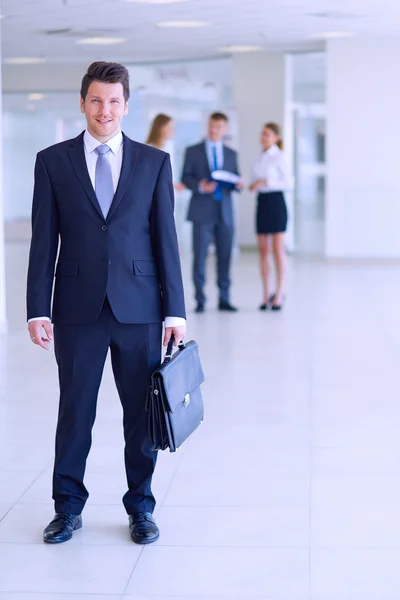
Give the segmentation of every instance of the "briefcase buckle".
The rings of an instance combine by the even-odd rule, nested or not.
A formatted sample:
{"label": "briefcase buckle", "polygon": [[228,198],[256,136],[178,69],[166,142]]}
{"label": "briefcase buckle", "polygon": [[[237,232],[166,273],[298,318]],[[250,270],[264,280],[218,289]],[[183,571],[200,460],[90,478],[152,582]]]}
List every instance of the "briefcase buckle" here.
{"label": "briefcase buckle", "polygon": [[190,402],[190,394],[188,393],[184,396],[184,400],[183,405],[185,409],[189,404]]}

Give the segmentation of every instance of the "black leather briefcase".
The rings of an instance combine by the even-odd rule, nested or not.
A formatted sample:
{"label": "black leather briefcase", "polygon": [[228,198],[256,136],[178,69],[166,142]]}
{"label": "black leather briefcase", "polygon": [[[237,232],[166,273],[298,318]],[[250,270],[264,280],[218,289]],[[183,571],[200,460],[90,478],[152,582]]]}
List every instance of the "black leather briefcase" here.
{"label": "black leather briefcase", "polygon": [[176,353],[172,355],[173,345],[173,338],[168,345],[164,361],[153,374],[147,400],[147,408],[149,415],[149,432],[154,450],[164,450],[169,448],[170,452],[175,452],[179,447],[203,421],[203,401],[200,387],[204,380],[204,376],[199,354],[197,343],[191,340],[186,344],[180,344]]}

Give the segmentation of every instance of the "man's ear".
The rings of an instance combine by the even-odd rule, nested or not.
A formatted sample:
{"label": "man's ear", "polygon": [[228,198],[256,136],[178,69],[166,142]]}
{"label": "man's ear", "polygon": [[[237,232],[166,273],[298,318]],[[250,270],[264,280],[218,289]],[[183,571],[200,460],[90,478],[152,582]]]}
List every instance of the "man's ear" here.
{"label": "man's ear", "polygon": [[129,106],[127,101],[125,104],[124,113],[124,115],[127,115],[129,111]]}
{"label": "man's ear", "polygon": [[83,98],[81,96],[80,98],[80,107],[81,113],[84,113],[85,111],[85,102]]}

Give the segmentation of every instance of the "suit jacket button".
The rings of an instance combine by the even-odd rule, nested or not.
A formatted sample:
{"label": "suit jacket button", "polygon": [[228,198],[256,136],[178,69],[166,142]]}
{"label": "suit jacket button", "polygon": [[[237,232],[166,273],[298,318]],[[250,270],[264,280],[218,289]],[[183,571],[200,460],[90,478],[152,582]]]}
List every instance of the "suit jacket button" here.
{"label": "suit jacket button", "polygon": [[106,231],[108,229],[107,225],[103,225],[102,228],[103,231]]}

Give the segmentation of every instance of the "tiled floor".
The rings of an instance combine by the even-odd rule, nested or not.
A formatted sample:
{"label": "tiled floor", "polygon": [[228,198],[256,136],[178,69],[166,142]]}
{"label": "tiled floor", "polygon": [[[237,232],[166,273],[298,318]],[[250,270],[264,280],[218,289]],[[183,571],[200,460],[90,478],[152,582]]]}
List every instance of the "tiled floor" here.
{"label": "tiled floor", "polygon": [[236,315],[216,313],[213,267],[210,263],[210,303],[206,315],[193,315],[188,263],[183,264],[188,285],[189,337],[198,340],[207,378],[204,388],[206,415],[204,425],[176,455],[161,454],[153,485],[158,499],[157,518],[162,534],[158,544],[143,549],[130,542],[121,497],[125,489],[122,455],[121,411],[108,368],[104,378],[86,479],[91,496],[84,514],[84,526],[68,544],[52,547],[41,543],[41,531],[52,515],[50,488],[54,429],[57,409],[57,381],[53,355],[30,345],[24,321],[24,291],[27,244],[10,242],[7,248],[8,295],[10,318],[10,331],[0,342],[0,600],[214,600],[228,598],[249,600],[400,600],[400,404],[399,400],[400,328],[398,267],[329,265],[313,261],[291,260],[287,306],[281,314],[258,313],[259,287],[256,255],[244,254],[234,264],[234,299],[242,310]]}

